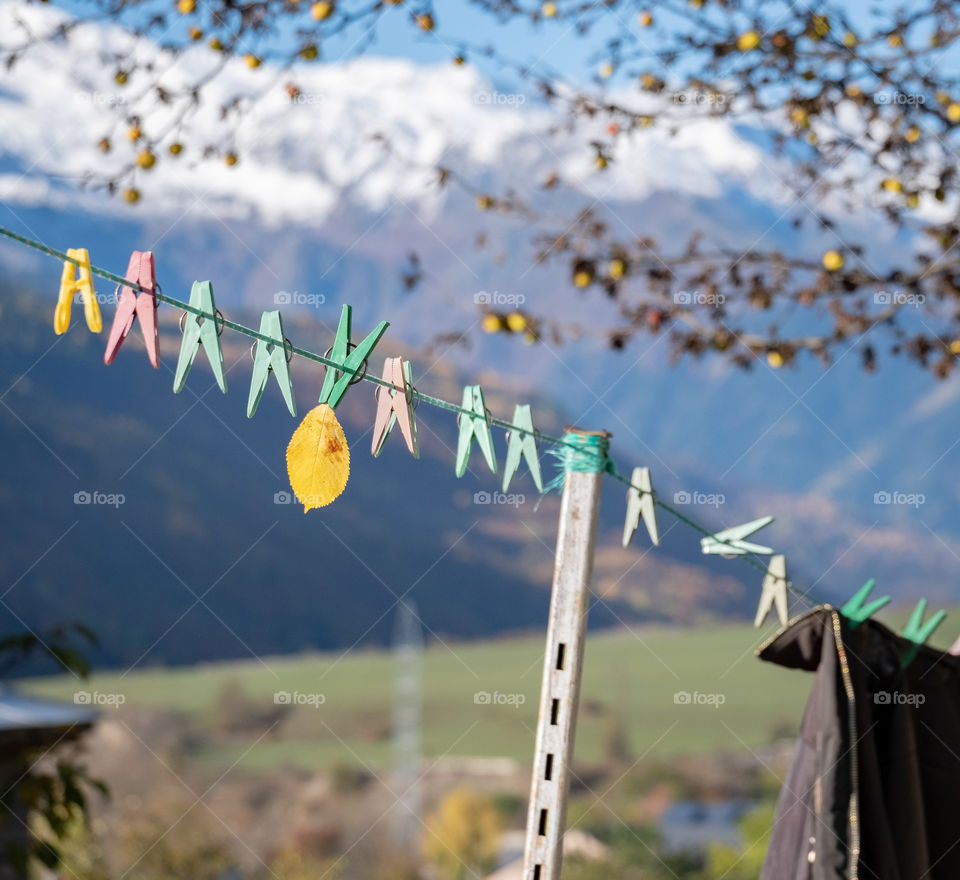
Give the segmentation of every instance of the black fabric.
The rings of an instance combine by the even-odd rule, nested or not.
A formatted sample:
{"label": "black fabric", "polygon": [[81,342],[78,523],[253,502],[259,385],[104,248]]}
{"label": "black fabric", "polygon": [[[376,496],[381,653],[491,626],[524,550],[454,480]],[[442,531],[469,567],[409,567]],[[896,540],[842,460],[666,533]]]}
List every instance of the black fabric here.
{"label": "black fabric", "polygon": [[855,627],[828,605],[797,619],[757,653],[763,660],[816,673],[793,762],[778,802],[775,821],[761,880],[960,880],[960,658],[922,647],[905,670],[900,660],[912,646],[880,623],[868,620]]}

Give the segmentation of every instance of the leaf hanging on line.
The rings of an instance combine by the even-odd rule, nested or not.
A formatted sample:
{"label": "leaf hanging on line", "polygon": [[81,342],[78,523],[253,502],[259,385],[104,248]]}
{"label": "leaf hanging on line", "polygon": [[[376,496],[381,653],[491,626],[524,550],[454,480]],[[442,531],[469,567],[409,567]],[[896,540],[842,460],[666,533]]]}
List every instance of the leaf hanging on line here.
{"label": "leaf hanging on line", "polygon": [[309,411],[295,431],[287,448],[287,468],[291,486],[298,499],[304,506],[304,511],[325,506],[333,501],[344,491],[349,475],[349,450],[344,432],[332,408],[326,404],[320,404]]}

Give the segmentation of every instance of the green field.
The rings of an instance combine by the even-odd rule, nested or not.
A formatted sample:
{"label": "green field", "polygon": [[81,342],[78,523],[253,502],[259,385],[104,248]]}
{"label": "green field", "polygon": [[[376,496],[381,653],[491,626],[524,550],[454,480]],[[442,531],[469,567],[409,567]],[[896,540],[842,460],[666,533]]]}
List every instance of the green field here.
{"label": "green field", "polygon": [[[194,734],[193,758],[219,766],[237,762],[250,769],[289,765],[314,768],[363,763],[375,767],[389,760],[392,748],[390,736],[396,662],[388,652],[358,650],[344,654],[318,654],[152,671],[97,675],[81,685],[64,677],[28,680],[22,684],[29,692],[71,700],[76,690],[123,695],[126,701],[119,713],[126,720],[145,716],[136,710],[146,707],[174,710]],[[626,734],[634,756],[754,748],[769,743],[776,735],[796,731],[811,684],[811,676],[760,662],[753,654],[762,637],[750,625],[715,625],[693,628],[643,628],[591,633],[588,639],[576,753],[581,762],[603,760],[615,731]],[[432,643],[423,656],[423,743],[426,756],[504,756],[527,762],[531,757],[542,666],[542,635],[477,643],[451,644]],[[324,695],[322,706],[300,705],[276,725],[274,692]],[[226,690],[233,694],[231,717],[237,716],[236,694],[254,719],[244,731],[222,731]],[[722,694],[724,704],[677,705],[675,693]],[[477,704],[475,694],[485,692],[522,696],[523,704]]]}

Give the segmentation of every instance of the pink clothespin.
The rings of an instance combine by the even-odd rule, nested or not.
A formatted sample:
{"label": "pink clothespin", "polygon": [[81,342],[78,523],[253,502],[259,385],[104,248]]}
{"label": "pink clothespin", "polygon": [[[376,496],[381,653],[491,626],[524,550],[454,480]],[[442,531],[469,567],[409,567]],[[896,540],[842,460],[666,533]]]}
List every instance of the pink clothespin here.
{"label": "pink clothespin", "polygon": [[104,357],[105,364],[111,364],[133,325],[135,318],[139,318],[141,329],[149,358],[154,368],[159,368],[159,351],[158,336],[155,264],[152,252],[134,251],[131,256],[125,278],[143,288],[143,293],[126,286],[120,286],[119,301],[110,332]]}
{"label": "pink clothespin", "polygon": [[952,655],[960,655],[960,638],[958,638],[950,649],[949,653]]}
{"label": "pink clothespin", "polygon": [[411,368],[409,362],[405,362],[399,357],[385,359],[382,379],[392,384],[392,390],[382,386],[377,387],[377,409],[371,447],[371,451],[374,456],[379,456],[387,436],[395,423],[399,426],[407,446],[413,456],[419,458],[419,451],[416,418],[414,412],[415,404],[414,391],[411,381]]}

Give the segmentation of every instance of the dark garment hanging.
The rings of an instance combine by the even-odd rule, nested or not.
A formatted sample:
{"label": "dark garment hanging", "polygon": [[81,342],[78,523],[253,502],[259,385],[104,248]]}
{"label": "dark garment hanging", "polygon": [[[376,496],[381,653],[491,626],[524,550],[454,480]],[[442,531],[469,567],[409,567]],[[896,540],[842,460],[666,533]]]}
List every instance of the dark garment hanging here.
{"label": "dark garment hanging", "polygon": [[872,619],[853,627],[836,609],[824,605],[794,620],[758,651],[759,658],[791,668],[816,672],[791,768],[780,796],[761,880],[960,880],[960,658],[922,646],[905,670],[899,662],[911,644]]}

